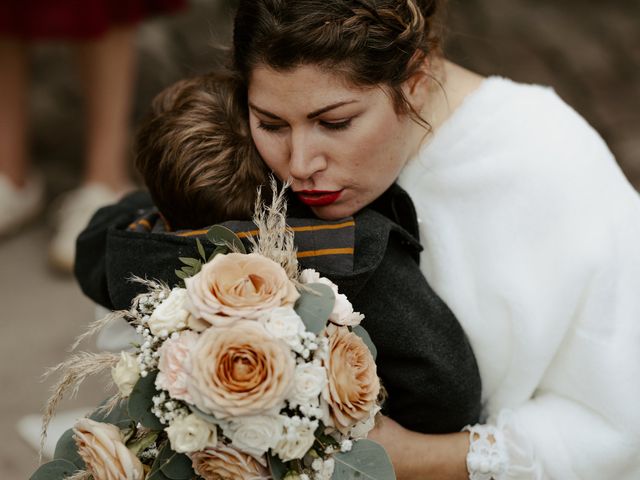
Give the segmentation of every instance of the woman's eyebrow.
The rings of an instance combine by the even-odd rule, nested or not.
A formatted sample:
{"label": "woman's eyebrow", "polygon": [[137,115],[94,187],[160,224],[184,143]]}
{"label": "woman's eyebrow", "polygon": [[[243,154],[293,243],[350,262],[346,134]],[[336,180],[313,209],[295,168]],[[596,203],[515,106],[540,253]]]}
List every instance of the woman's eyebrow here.
{"label": "woman's eyebrow", "polygon": [[[350,100],[346,101],[343,101],[328,105],[312,112],[307,115],[307,119],[312,119],[322,114],[334,109],[348,104],[357,103],[357,100]],[[271,119],[276,120],[281,120],[280,117],[249,102],[249,107],[259,113]]]}
{"label": "woman's eyebrow", "polygon": [[358,102],[356,101],[358,100],[351,100],[347,101],[344,101],[329,105],[315,111],[314,111],[307,115],[307,119],[312,119],[322,114],[339,107],[345,105]]}

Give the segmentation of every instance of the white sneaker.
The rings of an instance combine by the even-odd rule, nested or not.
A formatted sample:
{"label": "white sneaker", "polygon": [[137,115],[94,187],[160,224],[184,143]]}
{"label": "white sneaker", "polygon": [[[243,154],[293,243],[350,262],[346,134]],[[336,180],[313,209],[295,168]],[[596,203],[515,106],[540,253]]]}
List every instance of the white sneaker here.
{"label": "white sneaker", "polygon": [[17,232],[20,228],[32,220],[39,214],[43,207],[44,195],[44,184],[40,175],[34,175],[29,179],[24,187],[20,188],[16,187],[4,174],[0,174],[0,237]]}
{"label": "white sneaker", "polygon": [[53,267],[63,272],[71,273],[74,265],[76,241],[77,237],[84,229],[95,212],[102,207],[114,203],[121,197],[121,193],[115,192],[102,184],[90,183],[70,192],[61,197],[58,209],[54,212],[55,232],[49,246],[49,258]]}

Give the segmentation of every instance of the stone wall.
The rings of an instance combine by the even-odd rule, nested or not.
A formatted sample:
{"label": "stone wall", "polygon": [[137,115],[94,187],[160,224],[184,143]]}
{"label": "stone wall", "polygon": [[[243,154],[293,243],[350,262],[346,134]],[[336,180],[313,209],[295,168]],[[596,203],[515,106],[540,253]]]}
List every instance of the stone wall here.
{"label": "stone wall", "polygon": [[[566,0],[450,0],[448,9],[446,53],[454,60],[485,75],[499,74],[521,81],[551,85],[602,134],[628,176],[640,188],[640,4],[637,0],[600,2]],[[217,46],[229,43],[232,1],[216,0],[192,0],[190,9],[181,15],[153,20],[141,25],[138,37],[139,67],[133,123],[140,119],[154,94],[164,86],[181,77],[204,71],[219,62],[221,51]],[[35,160],[47,173],[52,192],[67,188],[77,181],[82,161],[82,140],[83,134],[82,103],[68,48],[63,45],[43,45],[35,48],[32,91],[33,153]]]}

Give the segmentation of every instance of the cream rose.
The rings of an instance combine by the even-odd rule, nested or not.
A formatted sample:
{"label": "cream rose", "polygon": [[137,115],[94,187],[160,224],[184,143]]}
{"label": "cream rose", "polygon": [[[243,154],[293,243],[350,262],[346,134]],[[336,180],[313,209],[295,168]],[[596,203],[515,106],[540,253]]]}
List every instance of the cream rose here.
{"label": "cream rose", "polygon": [[187,390],[187,384],[189,376],[190,362],[190,355],[192,350],[197,342],[199,335],[194,332],[188,331],[184,331],[176,338],[171,338],[165,341],[158,350],[159,356],[158,368],[159,372],[156,378],[155,384],[158,389],[167,390],[172,398],[182,400],[188,403],[192,403],[192,400]]}
{"label": "cream rose", "polygon": [[289,307],[279,307],[274,309],[269,313],[260,319],[266,330],[275,337],[281,339],[285,342],[292,348],[301,344],[300,335],[306,331],[305,326],[302,320],[297,314],[293,308]]}
{"label": "cream rose", "polygon": [[126,352],[121,352],[121,357],[117,364],[111,369],[112,377],[120,392],[123,397],[128,397],[131,393],[135,385],[138,381],[140,377],[140,369],[135,357],[131,354]]}
{"label": "cream rose", "polygon": [[106,480],[141,480],[145,477],[141,461],[123,444],[119,429],[115,425],[97,422],[87,418],[82,418],[74,425],[74,439],[78,448],[78,453],[84,461],[88,470],[95,479]]}
{"label": "cream rose", "polygon": [[293,385],[292,389],[288,397],[290,403],[293,408],[299,405],[318,405],[318,398],[325,387],[327,383],[327,374],[325,369],[322,365],[315,363],[303,363],[296,366]]}
{"label": "cream rose", "polygon": [[314,433],[318,426],[318,421],[305,421],[296,416],[288,419],[284,434],[273,450],[282,460],[286,462],[295,459],[302,459],[315,442],[315,437]]}
{"label": "cream rose", "polygon": [[278,416],[263,415],[265,416],[259,416],[241,417],[230,422],[223,427],[223,432],[232,442],[232,446],[239,450],[254,456],[255,457],[260,457],[266,453],[269,449],[275,446],[282,436],[283,430],[282,419]]}
{"label": "cream rose", "polygon": [[212,327],[201,334],[191,354],[191,371],[187,386],[188,392],[196,406],[201,410],[221,418],[267,414],[280,409],[291,387],[295,370],[295,362],[289,348],[280,340],[272,337],[260,323],[251,321],[239,321],[229,327]]}
{"label": "cream rose", "polygon": [[264,459],[258,460],[252,456],[239,451],[230,447],[219,444],[214,448],[210,448],[191,454],[192,465],[196,473],[205,480],[267,480],[271,478]]}
{"label": "cream rose", "polygon": [[292,306],[299,296],[294,284],[290,281],[284,269],[274,261],[255,253],[247,254],[231,253],[226,255],[218,255],[211,261],[205,264],[198,274],[185,280],[188,300],[187,307],[192,315],[215,326],[226,326],[238,319],[257,319],[266,312],[281,306]]}
{"label": "cream rose", "polygon": [[185,308],[186,296],[186,290],[181,288],[174,288],[166,299],[155,308],[147,323],[150,331],[157,336],[166,336],[171,333],[185,328],[187,324],[187,318],[189,314]]}
{"label": "cream rose", "polygon": [[327,329],[329,336],[329,347],[325,361],[328,374],[328,383],[322,394],[329,405],[331,416],[337,429],[345,434],[356,424],[368,418],[371,412],[376,406],[376,401],[380,388],[379,380],[377,376],[375,362],[368,348],[360,338],[345,327],[333,327]]}
{"label": "cream rose", "polygon": [[191,414],[184,417],[181,417],[173,421],[170,426],[166,428],[166,431],[173,450],[180,453],[187,453],[202,450],[207,447],[211,447],[217,445],[217,427],[206,422],[194,414]]}

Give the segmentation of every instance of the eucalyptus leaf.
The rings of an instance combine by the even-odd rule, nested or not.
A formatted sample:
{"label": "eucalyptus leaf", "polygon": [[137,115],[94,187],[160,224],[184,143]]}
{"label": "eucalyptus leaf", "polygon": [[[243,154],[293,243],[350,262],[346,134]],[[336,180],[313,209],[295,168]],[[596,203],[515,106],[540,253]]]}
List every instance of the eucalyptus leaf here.
{"label": "eucalyptus leaf", "polygon": [[300,296],[295,304],[294,309],[303,321],[307,330],[316,334],[322,331],[326,325],[335,303],[335,297],[331,288],[325,284],[315,283],[305,285],[310,291],[306,289],[300,292]]}
{"label": "eucalyptus leaf", "polygon": [[196,240],[196,244],[198,251],[199,254],[203,261],[207,262],[207,258],[206,253],[204,247],[201,242],[197,237]]}
{"label": "eucalyptus leaf", "polygon": [[127,444],[127,448],[135,455],[137,455],[141,452],[153,445],[159,435],[159,432],[151,432],[146,435],[134,441]]}
{"label": "eucalyptus leaf", "polygon": [[395,480],[396,478],[391,462],[384,448],[379,444],[370,440],[365,439],[354,442],[351,451],[343,453],[338,453],[333,457],[335,461],[335,468],[332,476],[332,480],[350,480],[354,479],[363,480]]}
{"label": "eucalyptus leaf", "polygon": [[215,425],[221,425],[226,422],[217,418],[213,415],[204,412],[193,405],[188,405],[191,412],[206,422]]}
{"label": "eucalyptus leaf", "polygon": [[148,480],[163,480],[166,478],[170,480],[189,480],[195,476],[190,460],[186,455],[177,453],[171,449],[169,441],[166,441],[160,450],[152,466]]}
{"label": "eucalyptus leaf", "polygon": [[174,452],[172,452],[173,454],[161,468],[162,472],[169,478],[172,480],[188,480],[194,477],[195,473],[192,467],[192,462],[187,455]]}
{"label": "eucalyptus leaf", "polygon": [[273,480],[283,480],[288,472],[289,470],[285,463],[278,457],[274,455],[268,454],[268,464],[271,475]]}
{"label": "eucalyptus leaf", "polygon": [[242,253],[247,253],[242,242],[238,236],[232,230],[220,225],[213,225],[208,231],[206,235],[208,240],[216,246],[224,246],[229,245],[233,246],[235,251]]}
{"label": "eucalyptus leaf", "polygon": [[77,466],[67,460],[61,459],[57,459],[44,464],[38,468],[30,478],[30,480],[61,480],[73,475],[78,470]]}
{"label": "eucalyptus leaf", "polygon": [[377,358],[377,350],[370,336],[366,330],[360,325],[352,326],[352,332],[359,336],[363,341],[370,351],[372,355],[374,360]]}
{"label": "eucalyptus leaf", "polygon": [[228,253],[229,249],[225,246],[219,246],[215,248],[208,260],[209,261],[211,261],[216,255],[220,254],[224,254]]}
{"label": "eucalyptus leaf", "polygon": [[179,260],[186,265],[191,267],[194,268],[198,267],[201,265],[201,261],[198,259],[196,259],[188,257],[178,257]]}
{"label": "eucalyptus leaf", "polygon": [[133,420],[140,423],[147,428],[158,431],[164,428],[155,415],[151,411],[153,404],[152,397],[158,394],[155,385],[155,380],[158,372],[156,371],[144,377],[141,377],[133,388],[128,400],[128,413]]}
{"label": "eucalyptus leaf", "polygon": [[[133,422],[132,418],[129,416],[128,407],[128,403],[126,399],[121,399],[113,409],[109,411],[99,408],[90,414],[89,418],[99,422],[112,424],[122,429],[130,426]],[[106,402],[106,401],[101,404],[102,407]]]}
{"label": "eucalyptus leaf", "polygon": [[189,275],[186,273],[180,270],[175,270],[174,272],[177,277],[182,280],[186,279]]}
{"label": "eucalyptus leaf", "polygon": [[73,437],[73,429],[67,429],[59,439],[56,445],[53,457],[55,459],[67,460],[75,465],[78,470],[84,470],[86,467],[85,463],[78,453],[76,443]]}

